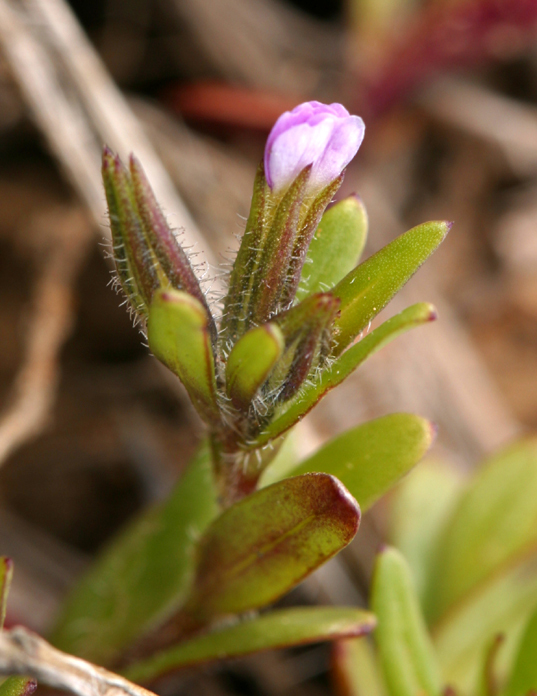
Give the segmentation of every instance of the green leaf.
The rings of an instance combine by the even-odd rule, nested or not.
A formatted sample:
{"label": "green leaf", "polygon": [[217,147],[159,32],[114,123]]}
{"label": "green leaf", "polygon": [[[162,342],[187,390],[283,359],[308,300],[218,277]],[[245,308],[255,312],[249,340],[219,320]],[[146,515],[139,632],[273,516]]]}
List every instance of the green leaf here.
{"label": "green leaf", "polygon": [[418,303],[406,309],[385,322],[348,350],[328,367],[322,371],[319,377],[307,384],[298,394],[267,427],[263,433],[252,443],[254,447],[258,447],[277,437],[294,425],[306,415],[327,392],[339,384],[364,362],[369,357],[402,333],[435,319],[436,312],[433,306],[427,303]]}
{"label": "green leaf", "polygon": [[31,678],[19,676],[10,676],[0,686],[0,696],[31,696],[37,688],[37,682]]}
{"label": "green leaf", "polygon": [[339,355],[384,307],[405,284],[444,239],[452,224],[444,221],[431,221],[420,225],[410,230],[393,241],[353,270],[332,290],[333,295],[341,299],[340,313],[334,324],[334,355]]}
{"label": "green leaf", "polygon": [[110,663],[121,651],[145,632],[153,628],[178,609],[187,593],[194,574],[193,554],[198,538],[217,513],[217,506],[208,447],[203,446],[188,467],[169,499],[158,507],[150,510],[137,519],[109,545],[69,597],[52,638],[57,647],[98,663]]}
{"label": "green leaf", "polygon": [[199,562],[191,596],[185,607],[185,614],[203,625],[216,616],[240,613],[261,607],[277,599],[350,542],[356,533],[360,517],[359,506],[336,478],[323,474],[307,474],[285,480],[263,489],[243,499],[229,508],[213,522],[202,539],[198,548]]}
{"label": "green leaf", "polygon": [[507,687],[504,692],[504,696],[524,696],[537,690],[537,611],[530,618],[525,630],[519,646],[514,665]]}
{"label": "green leaf", "polygon": [[13,573],[13,562],[10,558],[2,556],[0,559],[0,631],[3,627],[6,614],[8,596]]}
{"label": "green leaf", "polygon": [[276,323],[269,323],[252,329],[242,336],[233,348],[226,364],[226,384],[227,392],[233,403],[237,408],[246,409],[252,401],[259,389],[264,383],[283,352],[285,341],[281,330]]}
{"label": "green leaf", "polygon": [[439,539],[444,530],[446,522],[451,515],[460,495],[464,480],[462,476],[453,466],[428,457],[394,488],[391,500],[390,529],[390,543],[400,550],[410,566],[417,592],[422,602],[430,582],[431,569],[434,565],[435,554],[444,552]]}
{"label": "green leaf", "polygon": [[365,638],[357,639],[340,640],[334,643],[332,653],[332,672],[336,687],[335,692],[341,696],[386,696],[386,689],[376,654],[370,641]]}
{"label": "green leaf", "polygon": [[476,693],[480,682],[483,657],[495,636],[505,634],[505,641],[495,660],[495,672],[499,681],[504,680],[510,670],[520,636],[529,615],[535,610],[537,603],[537,558],[533,555],[515,567],[508,568],[476,587],[464,600],[453,606],[432,629],[433,638],[444,678],[458,693]]}
{"label": "green leaf", "polygon": [[220,417],[216,394],[215,365],[210,333],[211,319],[204,307],[198,300],[185,292],[169,289],[156,292],[150,306],[147,329],[149,346],[155,356],[180,378],[186,388],[195,407],[202,418],[209,423],[219,423]]}
{"label": "green leaf", "polygon": [[371,604],[378,621],[375,637],[388,690],[391,696],[415,696],[419,694],[434,696],[440,692],[440,677],[431,641],[421,612],[408,567],[402,555],[394,548],[387,548],[378,555],[373,578]]}
{"label": "green leaf", "polygon": [[218,630],[175,646],[129,668],[125,676],[134,681],[146,683],[167,672],[207,662],[238,657],[261,651],[366,634],[375,627],[375,619],[373,615],[359,609],[344,607],[302,607],[272,611],[265,615],[244,621],[236,625]]}
{"label": "green leaf", "polygon": [[537,439],[531,439],[509,447],[488,460],[479,470],[447,522],[439,544],[442,549],[434,566],[428,594],[427,613],[434,621],[453,604],[503,567],[515,563],[530,552],[537,550]]}
{"label": "green leaf", "polygon": [[356,196],[350,196],[334,205],[325,212],[310,244],[299,287],[295,298],[300,301],[312,293],[323,292],[331,288],[355,267],[362,253],[367,237],[368,222],[366,210],[360,198]]}
{"label": "green leaf", "polygon": [[[401,413],[387,416],[374,420],[352,429],[335,438],[291,471],[291,476],[314,472],[322,472],[330,474],[338,478],[358,501],[363,513],[396,482],[399,478],[410,470],[421,458],[429,448],[435,435],[435,428],[429,421],[414,415]],[[264,485],[271,481],[269,467],[262,480]]]}

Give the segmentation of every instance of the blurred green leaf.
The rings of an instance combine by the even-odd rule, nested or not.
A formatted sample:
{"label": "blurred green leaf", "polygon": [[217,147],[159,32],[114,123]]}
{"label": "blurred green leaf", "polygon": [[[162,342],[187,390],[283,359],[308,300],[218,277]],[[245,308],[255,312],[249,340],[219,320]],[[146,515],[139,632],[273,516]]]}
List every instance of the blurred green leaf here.
{"label": "blurred green leaf", "polygon": [[384,307],[406,283],[443,240],[452,224],[444,221],[432,221],[419,225],[400,236],[353,270],[331,290],[332,294],[341,300],[340,312],[334,323],[334,355],[339,355]]}
{"label": "blurred green leaf", "polygon": [[537,611],[530,618],[523,635],[518,650],[510,678],[507,687],[504,692],[504,696],[525,696],[532,692],[537,692]]}
{"label": "blurred green leaf", "polygon": [[283,352],[285,342],[281,329],[273,322],[252,329],[242,336],[232,349],[226,364],[226,384],[227,392],[235,406],[239,408],[247,408],[266,379]]}
{"label": "blurred green leaf", "polygon": [[390,543],[400,550],[410,566],[414,583],[418,594],[422,602],[430,580],[431,567],[434,563],[435,554],[444,552],[438,537],[443,533],[446,521],[451,514],[462,490],[464,479],[455,468],[433,458],[428,457],[395,487],[391,501],[390,530]]}
{"label": "blurred green leaf", "polygon": [[307,474],[285,480],[263,489],[243,499],[228,509],[212,523],[201,540],[198,549],[199,562],[191,596],[184,609],[185,614],[204,624],[214,616],[239,613],[258,608],[274,601],[349,543],[357,531],[360,515],[359,508],[356,502],[336,478],[323,474]]}
{"label": "blurred green leaf", "polygon": [[510,670],[519,638],[528,617],[534,610],[537,604],[537,558],[533,555],[513,568],[509,568],[489,578],[488,582],[479,584],[464,600],[452,607],[431,630],[444,678],[458,693],[477,693],[480,682],[483,658],[493,639],[499,634],[505,635],[505,641],[495,661],[495,670],[499,680],[504,680]]}
{"label": "blurred green leaf", "polygon": [[375,637],[388,690],[391,696],[415,696],[419,694],[434,696],[440,693],[440,676],[432,644],[421,612],[408,567],[402,555],[396,549],[387,548],[378,555],[373,578],[371,606],[378,621]]}
{"label": "blurred green leaf", "polygon": [[0,560],[0,629],[2,629],[4,624],[6,613],[8,596],[13,573],[13,561],[9,558],[1,555]]}
{"label": "blurred green leaf", "polygon": [[187,593],[194,574],[193,554],[197,540],[218,512],[208,447],[204,445],[189,465],[169,499],[164,504],[150,510],[131,524],[109,545],[69,597],[52,638],[53,643],[61,649],[98,663],[110,663],[119,652],[178,609]]}
{"label": "blurred green leaf", "polygon": [[[313,472],[322,472],[330,474],[338,478],[358,501],[363,513],[367,509],[418,462],[431,445],[435,432],[434,426],[428,420],[409,414],[393,414],[369,422],[352,429],[335,438],[291,471],[289,475],[298,475]],[[272,483],[270,466],[262,479],[262,485]]]}
{"label": "blurred green leaf", "polygon": [[339,640],[334,643],[332,651],[332,672],[338,696],[386,696],[386,690],[378,662],[377,656],[372,644],[368,639],[355,639]]}
{"label": "blurred green leaf", "polygon": [[366,634],[375,627],[375,619],[373,615],[362,610],[348,607],[301,607],[273,611],[267,614],[244,621],[236,625],[218,630],[177,645],[129,668],[125,674],[128,678],[137,682],[147,682],[167,672],[206,662],[242,656],[260,651]]}
{"label": "blurred green leaf", "polygon": [[322,371],[319,377],[306,384],[299,392],[297,396],[284,407],[281,412],[267,427],[255,441],[256,447],[266,443],[282,434],[305,416],[327,392],[339,384],[364,362],[369,357],[402,333],[436,318],[436,312],[433,306],[427,303],[417,303],[391,318],[350,348],[327,368]]}
{"label": "blurred green leaf", "polygon": [[37,682],[32,678],[17,676],[10,676],[0,686],[0,696],[29,696],[34,693],[37,687]]}
{"label": "blurred green leaf", "polygon": [[537,439],[519,442],[493,456],[481,467],[446,523],[444,532],[438,542],[442,549],[436,560],[428,590],[427,613],[434,621],[453,604],[506,565],[513,564],[529,552],[537,549]]}
{"label": "blurred green leaf", "polygon": [[367,213],[361,199],[356,196],[350,196],[334,205],[325,212],[310,244],[299,287],[296,296],[297,301],[303,300],[306,296],[319,292],[324,292],[331,288],[356,266],[366,243],[368,224]]}
{"label": "blurred green leaf", "polygon": [[156,357],[181,379],[195,407],[202,418],[208,422],[219,422],[219,412],[216,395],[215,366],[210,333],[210,317],[204,307],[197,299],[185,292],[171,289],[156,292],[150,307],[147,327],[149,347]]}

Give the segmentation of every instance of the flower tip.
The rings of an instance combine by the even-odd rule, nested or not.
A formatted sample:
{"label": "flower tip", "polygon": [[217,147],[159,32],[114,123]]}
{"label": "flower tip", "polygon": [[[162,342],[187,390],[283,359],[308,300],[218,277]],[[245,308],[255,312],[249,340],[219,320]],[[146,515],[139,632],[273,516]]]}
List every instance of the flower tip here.
{"label": "flower tip", "polygon": [[446,221],[445,223],[447,228],[447,232],[449,232],[453,226],[454,225],[454,221]]}

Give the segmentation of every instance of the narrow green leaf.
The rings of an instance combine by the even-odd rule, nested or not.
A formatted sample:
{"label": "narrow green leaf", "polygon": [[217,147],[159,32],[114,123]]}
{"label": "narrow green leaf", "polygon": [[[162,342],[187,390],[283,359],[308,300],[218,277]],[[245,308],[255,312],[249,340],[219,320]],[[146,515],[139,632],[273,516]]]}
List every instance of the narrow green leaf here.
{"label": "narrow green leaf", "polygon": [[288,402],[280,414],[269,424],[264,432],[254,441],[253,446],[257,447],[266,443],[282,434],[305,416],[327,392],[339,384],[364,362],[369,357],[402,333],[435,319],[436,312],[433,306],[427,303],[418,303],[408,308],[388,320],[348,350],[328,367],[322,371],[320,375],[305,386],[292,401]]}
{"label": "narrow green leaf", "polygon": [[10,558],[1,556],[0,559],[0,631],[3,627],[6,614],[8,596],[13,573],[13,562]]}
{"label": "narrow green leaf", "polygon": [[31,678],[19,676],[10,676],[0,686],[0,696],[31,696],[37,688],[37,682]]}
{"label": "narrow green leaf", "polygon": [[534,554],[514,567],[507,567],[478,586],[458,604],[453,606],[432,629],[433,638],[445,682],[450,684],[458,693],[477,693],[480,682],[483,657],[495,636],[503,633],[505,641],[495,660],[495,672],[499,682],[504,681],[510,672],[520,637],[529,615],[537,608],[537,559]]}
{"label": "narrow green leaf", "polygon": [[[322,472],[330,474],[338,478],[359,502],[363,513],[421,459],[432,443],[435,433],[435,428],[429,421],[414,415],[401,413],[387,416],[374,420],[352,429],[335,438],[291,471],[291,476],[314,472]],[[271,481],[269,466],[262,479],[262,486]]]}
{"label": "narrow green leaf", "polygon": [[367,236],[368,222],[366,210],[360,198],[356,196],[351,196],[337,203],[325,212],[310,244],[296,298],[299,302],[312,293],[328,291],[356,266],[363,251]]}
{"label": "narrow green leaf", "polygon": [[426,592],[431,580],[431,570],[434,566],[436,553],[443,553],[443,547],[439,539],[463,489],[464,477],[453,466],[433,458],[428,457],[396,486],[391,497],[391,508],[389,537],[390,543],[400,550],[410,566],[417,592],[423,605]]}
{"label": "narrow green leaf", "polygon": [[439,541],[442,553],[438,554],[431,578],[428,594],[427,612],[433,621],[465,595],[474,590],[477,584],[486,580],[504,566],[515,563],[526,554],[537,549],[537,438],[512,445],[489,459],[479,470],[453,512]]}
{"label": "narrow green leaf", "polygon": [[185,614],[204,624],[214,616],[240,613],[261,607],[277,599],[350,542],[358,529],[360,513],[357,503],[338,480],[325,474],[307,474],[285,480],[263,489],[243,499],[228,509],[212,523],[202,539],[198,548],[199,562],[191,596],[185,607]]}
{"label": "narrow green leaf", "polygon": [[281,329],[274,323],[269,323],[252,329],[242,336],[232,350],[226,364],[226,384],[227,392],[233,403],[237,408],[246,409],[268,377],[272,369],[282,354],[285,342]]}
{"label": "narrow green leaf", "polygon": [[332,674],[338,696],[386,696],[386,689],[376,654],[371,641],[366,638],[339,640],[333,644],[332,657]]}
{"label": "narrow green leaf", "polygon": [[190,464],[169,499],[159,507],[150,510],[137,519],[106,548],[100,557],[70,595],[52,637],[53,643],[62,649],[98,663],[110,663],[124,648],[160,623],[179,608],[188,590],[194,574],[193,554],[198,538],[217,513],[217,506],[208,447],[204,445]]}
{"label": "narrow green leaf", "polygon": [[340,313],[334,324],[334,355],[339,355],[384,307],[406,283],[443,240],[451,227],[451,223],[443,221],[431,221],[420,225],[410,230],[393,241],[353,270],[332,289],[333,294],[341,300]]}
{"label": "narrow green leaf", "polygon": [[415,696],[421,694],[436,696],[440,691],[440,676],[433,649],[412,583],[409,569],[402,555],[394,548],[387,548],[378,555],[373,578],[371,606],[378,621],[375,637],[388,690],[391,696]]}
{"label": "narrow green leaf", "polygon": [[373,615],[362,610],[348,607],[301,607],[297,608],[277,610],[242,622],[236,625],[218,630],[175,646],[129,668],[125,676],[134,681],[146,683],[168,672],[207,662],[238,657],[257,652],[274,649],[367,634],[375,627],[375,619]]}
{"label": "narrow green leaf", "polygon": [[537,692],[537,611],[530,618],[523,635],[519,646],[514,665],[507,687],[504,692],[503,696],[525,696],[532,692]]}
{"label": "narrow green leaf", "polygon": [[186,388],[193,403],[202,418],[209,423],[218,423],[220,418],[216,392],[215,364],[210,335],[211,319],[199,301],[185,292],[170,289],[156,292],[150,306],[147,330],[149,346],[155,356],[180,378]]}

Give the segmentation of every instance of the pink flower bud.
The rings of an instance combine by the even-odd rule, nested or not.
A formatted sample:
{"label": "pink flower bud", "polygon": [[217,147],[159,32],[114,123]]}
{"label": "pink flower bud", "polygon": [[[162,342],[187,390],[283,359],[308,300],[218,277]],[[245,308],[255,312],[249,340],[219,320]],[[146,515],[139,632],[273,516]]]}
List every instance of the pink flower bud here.
{"label": "pink flower bud", "polygon": [[335,103],[327,105],[312,100],[299,105],[291,111],[283,113],[276,122],[268,138],[265,150],[264,162],[266,179],[272,190],[277,193],[287,188],[307,165],[313,165],[308,185],[308,193],[317,193],[338,177],[355,155],[364,137],[365,125],[360,117],[351,115],[341,104]]}

